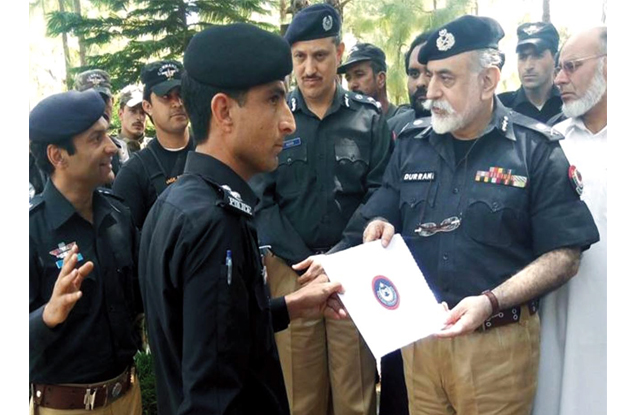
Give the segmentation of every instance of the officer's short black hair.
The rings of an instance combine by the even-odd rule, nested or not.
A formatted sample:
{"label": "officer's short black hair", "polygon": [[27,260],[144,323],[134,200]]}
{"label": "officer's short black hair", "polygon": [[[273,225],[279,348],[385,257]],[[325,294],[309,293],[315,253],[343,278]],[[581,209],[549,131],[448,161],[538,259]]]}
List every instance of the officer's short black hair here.
{"label": "officer's short black hair", "polygon": [[372,69],[374,75],[376,75],[381,72],[386,72],[386,68],[379,62],[372,60],[371,61],[367,61],[369,62]]}
{"label": "officer's short black hair", "polygon": [[[47,157],[47,149],[49,144],[51,143],[31,141],[30,144],[30,150],[35,158],[36,163],[40,170],[49,176],[54,172],[54,167]],[[55,143],[54,145],[67,151],[69,155],[75,154],[76,150],[72,136]]]}
{"label": "officer's short black hair", "polygon": [[211,107],[211,102],[214,96],[219,93],[223,93],[236,100],[239,106],[244,106],[248,89],[244,90],[240,90],[219,88],[198,82],[188,75],[185,70],[182,75],[181,95],[183,103],[193,129],[193,139],[196,145],[207,141],[210,128],[210,122],[212,114]]}
{"label": "officer's short black hair", "polygon": [[410,56],[413,51],[416,47],[421,45],[425,43],[430,35],[431,35],[432,31],[425,31],[420,34],[414,39],[405,55],[405,71],[408,75],[409,68]]}

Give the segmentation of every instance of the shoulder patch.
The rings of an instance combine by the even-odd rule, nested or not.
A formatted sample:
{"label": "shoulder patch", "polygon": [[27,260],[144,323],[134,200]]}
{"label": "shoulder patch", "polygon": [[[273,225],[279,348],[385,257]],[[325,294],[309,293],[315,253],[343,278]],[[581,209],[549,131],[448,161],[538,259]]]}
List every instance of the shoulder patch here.
{"label": "shoulder patch", "polygon": [[207,182],[216,187],[216,189],[221,197],[217,199],[216,204],[217,205],[227,210],[250,217],[253,217],[253,207],[243,201],[239,193],[230,189],[227,185],[221,186],[211,181],[207,180]]}
{"label": "shoulder patch", "polygon": [[510,116],[512,124],[519,125],[537,132],[542,135],[550,141],[558,141],[564,139],[564,136],[554,128],[548,125],[514,111],[510,111]]}
{"label": "shoulder patch", "polygon": [[407,123],[401,130],[396,138],[415,138],[420,137],[420,133],[427,129],[431,127],[431,117],[424,117],[422,118],[416,119],[411,122]]}
{"label": "shoulder patch", "polygon": [[382,107],[380,103],[373,98],[360,94],[355,93],[348,91],[345,95],[345,105],[349,107],[349,102],[351,101],[367,105],[375,108],[378,113],[382,113]]}

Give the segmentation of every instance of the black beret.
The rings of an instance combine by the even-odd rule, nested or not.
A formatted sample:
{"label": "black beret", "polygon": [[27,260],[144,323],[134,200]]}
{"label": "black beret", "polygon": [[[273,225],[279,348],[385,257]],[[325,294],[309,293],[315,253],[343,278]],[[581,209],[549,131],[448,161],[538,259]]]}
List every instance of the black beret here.
{"label": "black beret", "polygon": [[286,41],[291,45],[297,42],[337,36],[340,32],[341,26],[341,20],[339,15],[335,8],[325,3],[320,3],[309,6],[303,9],[295,15],[286,32],[285,37]]}
{"label": "black beret", "polygon": [[173,60],[164,60],[162,61],[152,62],[143,67],[141,71],[141,80],[147,90],[153,92],[158,96],[166,95],[171,89],[181,85],[181,77],[183,68],[180,62]]}
{"label": "black beret", "polygon": [[350,51],[345,63],[340,66],[337,71],[340,74],[347,72],[348,67],[356,63],[364,61],[374,61],[381,65],[386,71],[386,57],[384,52],[376,46],[369,43],[357,43]]}
{"label": "black beret", "polygon": [[184,54],[184,65],[188,76],[199,83],[219,88],[230,89],[244,89],[278,80],[283,80],[292,70],[292,61],[289,45],[279,36],[247,23],[236,23],[222,26],[213,26],[200,32],[193,36]]}
{"label": "black beret", "polygon": [[546,49],[551,50],[554,54],[558,51],[559,35],[554,26],[551,23],[537,22],[535,23],[525,23],[519,26],[517,29],[518,42],[516,50],[517,54],[519,52],[519,48],[526,45],[533,45],[540,52]]}
{"label": "black beret", "polygon": [[494,49],[498,49],[498,42],[504,36],[504,32],[498,22],[491,18],[469,15],[465,15],[450,22],[436,30],[429,36],[426,43],[420,50],[418,56],[418,60],[423,64],[427,64],[427,61],[445,59],[458,54],[470,51],[489,48]]}
{"label": "black beret", "polygon": [[52,95],[44,99],[33,108],[29,116],[29,137],[30,141],[54,144],[66,139],[70,138],[87,130],[103,116],[105,108],[105,104],[99,93],[92,88],[83,92],[73,90],[66,92]]}

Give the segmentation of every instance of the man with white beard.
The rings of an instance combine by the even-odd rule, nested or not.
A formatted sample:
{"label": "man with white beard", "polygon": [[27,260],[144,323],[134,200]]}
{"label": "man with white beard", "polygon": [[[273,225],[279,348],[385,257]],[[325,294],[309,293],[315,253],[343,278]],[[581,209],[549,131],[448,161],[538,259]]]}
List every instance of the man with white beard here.
{"label": "man with white beard", "polygon": [[[563,113],[570,118],[554,127],[566,136],[561,145],[567,158],[572,163],[571,180],[590,210],[598,227],[601,240],[585,253],[579,269],[579,275],[566,285],[542,299],[540,312],[542,337],[537,394],[533,414],[541,415],[605,414],[607,410],[606,384],[607,380],[607,155],[607,28],[599,26],[571,37],[561,50],[555,82],[563,97]],[[575,173],[578,169],[583,173],[583,177]]]}
{"label": "man with white beard", "polygon": [[[415,137],[398,138],[381,186],[362,209],[362,214],[369,222],[363,234],[364,242],[380,239],[386,247],[395,231],[402,235],[436,298],[451,307],[444,327],[435,335],[408,345],[402,349],[410,414],[516,415],[530,413],[536,389],[540,332],[536,299],[566,282],[576,274],[581,252],[597,241],[599,236],[590,212],[569,181],[569,165],[558,142],[563,136],[545,125],[505,108],[494,94],[500,77],[498,42],[504,35],[500,25],[491,18],[466,15],[435,30],[419,53],[418,60],[426,65],[431,75],[427,96],[432,113],[432,126]],[[345,240],[340,245],[345,248],[353,241]],[[310,266],[310,273],[320,270]]]}

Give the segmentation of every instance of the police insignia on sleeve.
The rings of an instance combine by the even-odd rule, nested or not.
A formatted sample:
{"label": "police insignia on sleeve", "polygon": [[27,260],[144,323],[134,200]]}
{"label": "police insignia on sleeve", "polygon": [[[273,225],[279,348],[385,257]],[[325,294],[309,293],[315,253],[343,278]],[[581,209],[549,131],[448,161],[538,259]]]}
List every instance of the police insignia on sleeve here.
{"label": "police insignia on sleeve", "polygon": [[[55,263],[58,269],[61,269],[63,265],[63,261],[70,251],[76,244],[76,242],[72,242],[68,244],[62,242],[58,244],[58,248],[53,250],[48,253],[53,256],[54,256],[58,259]],[[77,254],[77,258],[79,262],[83,260],[83,255],[79,252]]]}
{"label": "police insignia on sleeve", "polygon": [[479,182],[497,184],[521,188],[525,188],[527,184],[527,176],[513,175],[513,171],[510,169],[505,169],[501,167],[490,167],[488,171],[477,171],[476,174],[475,181]]}
{"label": "police insignia on sleeve", "polygon": [[583,185],[582,176],[576,166],[572,165],[571,165],[568,172],[570,181],[573,187],[577,193],[581,196],[583,192]]}
{"label": "police insignia on sleeve", "polygon": [[238,192],[234,191],[227,185],[222,185],[221,187],[223,190],[223,206],[229,209],[249,216],[253,216],[253,211],[252,207],[243,201],[240,194]]}
{"label": "police insignia on sleeve", "polygon": [[400,297],[398,291],[392,281],[388,278],[379,274],[378,276],[374,277],[372,281],[372,289],[375,297],[380,304],[385,308],[393,311],[399,307]]}

